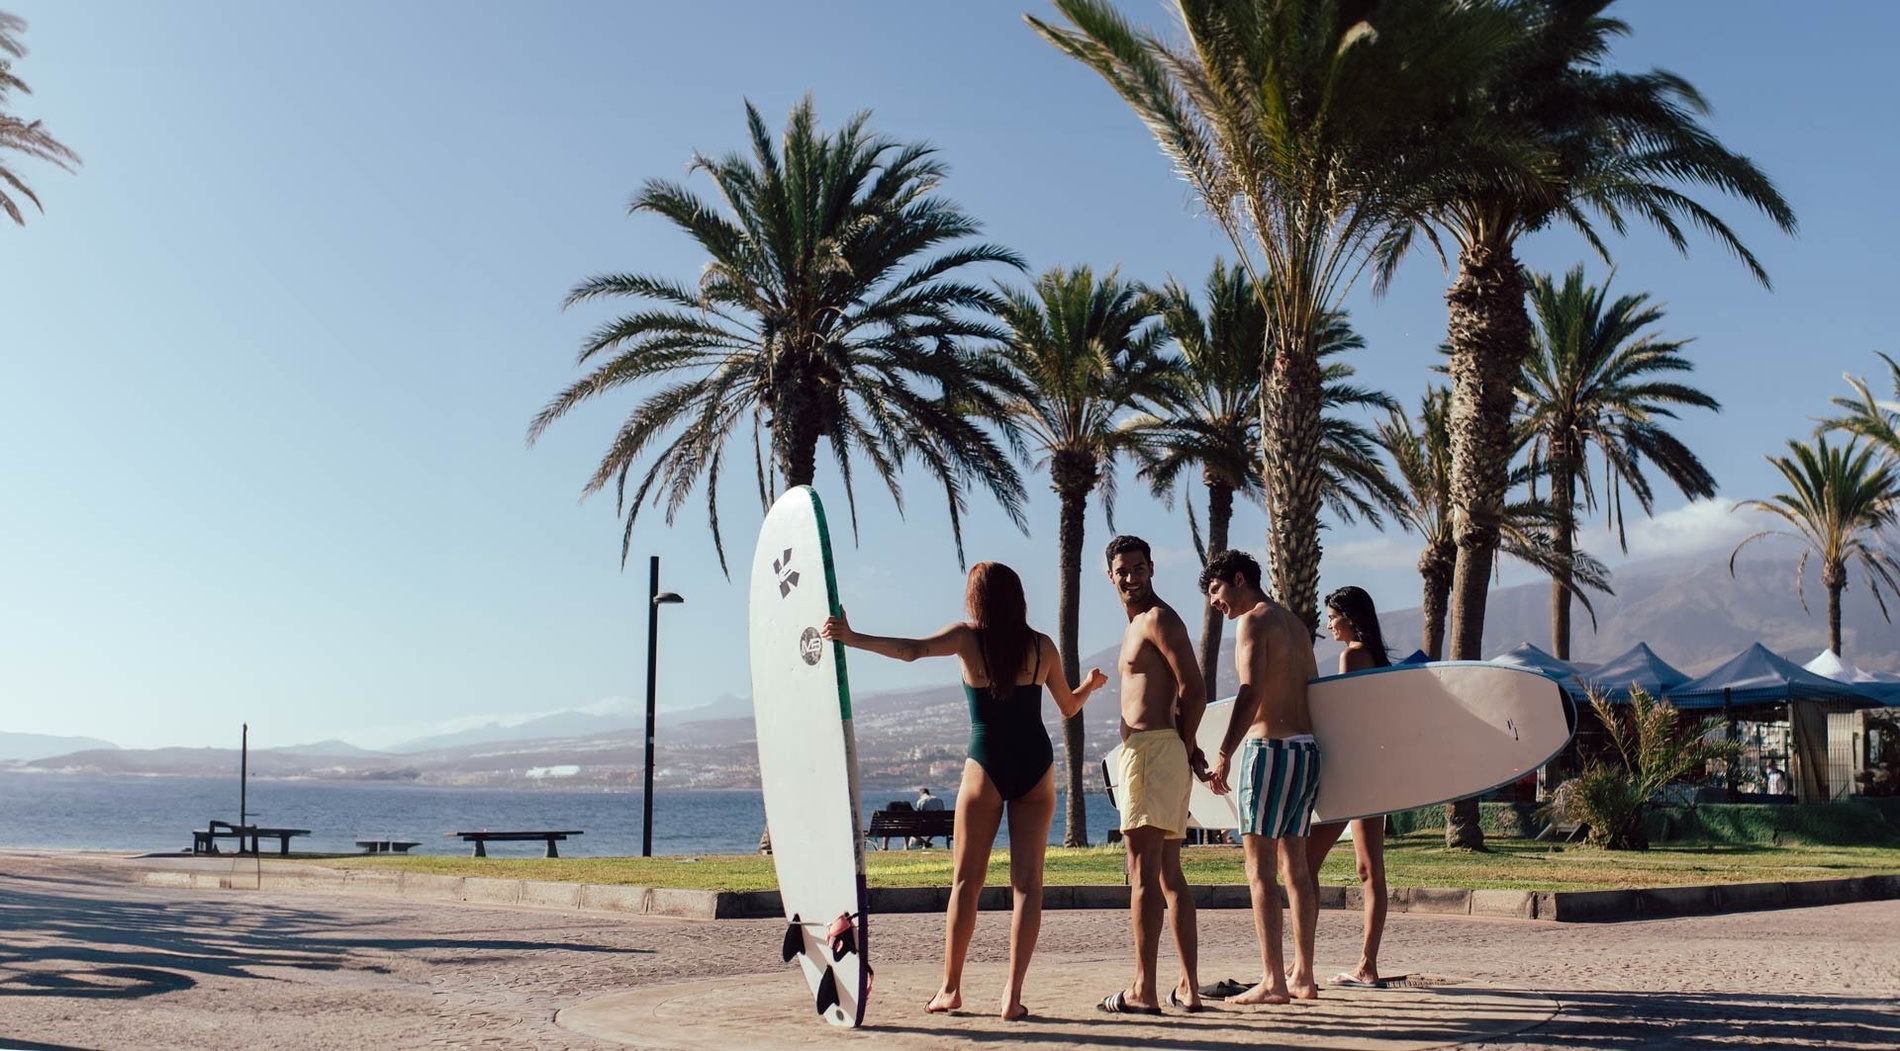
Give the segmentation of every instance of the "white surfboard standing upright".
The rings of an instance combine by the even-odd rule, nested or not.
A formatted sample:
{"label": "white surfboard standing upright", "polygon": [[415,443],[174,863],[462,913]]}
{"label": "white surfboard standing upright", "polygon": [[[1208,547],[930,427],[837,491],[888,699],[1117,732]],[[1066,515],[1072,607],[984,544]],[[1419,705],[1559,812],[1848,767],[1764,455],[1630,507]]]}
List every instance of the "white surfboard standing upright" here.
{"label": "white surfboard standing upright", "polygon": [[811,988],[816,1012],[834,1026],[862,1025],[871,977],[865,958],[868,919],[855,745],[843,646],[821,638],[822,626],[839,608],[823,508],[809,485],[788,490],[771,508],[762,526],[752,566],[749,615],[753,702],[762,790],[781,898],[788,922],[783,956],[797,962]]}
{"label": "white surfboard standing upright", "polygon": [[[1309,684],[1309,707],[1320,752],[1320,792],[1313,811],[1315,821],[1340,821],[1420,808],[1478,795],[1513,782],[1547,762],[1568,742],[1577,724],[1574,707],[1554,681],[1536,672],[1481,662],[1453,661],[1394,666],[1314,679]],[[1236,792],[1220,795],[1197,780],[1190,799],[1191,822],[1201,827],[1233,829],[1239,826]],[[1197,745],[1210,757],[1218,753],[1234,706],[1232,698],[1209,705],[1196,734]]]}

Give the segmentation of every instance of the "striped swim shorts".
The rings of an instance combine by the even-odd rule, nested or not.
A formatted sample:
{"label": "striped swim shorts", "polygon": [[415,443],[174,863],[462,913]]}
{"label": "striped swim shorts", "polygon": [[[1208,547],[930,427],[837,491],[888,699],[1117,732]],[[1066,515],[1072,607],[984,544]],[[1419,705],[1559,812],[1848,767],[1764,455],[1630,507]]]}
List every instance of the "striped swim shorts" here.
{"label": "striped swim shorts", "polygon": [[1238,757],[1239,776],[1238,799],[1241,822],[1240,833],[1275,838],[1307,835],[1319,785],[1320,750],[1309,734],[1290,739],[1246,738]]}

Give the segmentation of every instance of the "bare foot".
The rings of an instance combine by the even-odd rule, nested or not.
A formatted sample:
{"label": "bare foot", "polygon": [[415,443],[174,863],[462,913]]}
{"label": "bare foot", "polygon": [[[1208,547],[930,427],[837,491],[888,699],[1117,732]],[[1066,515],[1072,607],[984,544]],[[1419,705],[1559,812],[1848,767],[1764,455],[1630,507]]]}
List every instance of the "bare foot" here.
{"label": "bare foot", "polygon": [[1243,992],[1227,998],[1225,1002],[1239,1004],[1286,1004],[1290,1002],[1287,988],[1283,985],[1273,985],[1264,981]]}
{"label": "bare foot", "polygon": [[1302,980],[1289,981],[1289,991],[1294,998],[1305,1000],[1317,999],[1319,995],[1318,983],[1309,977]]}
{"label": "bare foot", "polygon": [[925,1010],[930,1013],[944,1013],[956,1010],[961,1007],[961,1001],[960,990],[949,989],[940,991],[927,1002]]}
{"label": "bare foot", "polygon": [[1191,982],[1176,987],[1170,994],[1168,998],[1168,1005],[1177,1009],[1191,1012],[1200,1010],[1203,1006],[1203,1002],[1196,987]]}
{"label": "bare foot", "polygon": [[1019,1021],[1028,1017],[1029,1012],[1025,1005],[1019,1002],[1005,1004],[1000,1014],[1001,1019],[1005,1021]]}

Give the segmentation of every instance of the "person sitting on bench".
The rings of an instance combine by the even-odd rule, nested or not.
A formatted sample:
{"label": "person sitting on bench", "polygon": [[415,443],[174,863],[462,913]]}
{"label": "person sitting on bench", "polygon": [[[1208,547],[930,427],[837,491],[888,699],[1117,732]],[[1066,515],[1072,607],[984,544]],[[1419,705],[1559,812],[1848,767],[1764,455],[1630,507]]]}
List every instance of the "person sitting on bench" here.
{"label": "person sitting on bench", "polygon": [[[919,788],[919,795],[913,806],[915,811],[943,811],[945,807],[942,799],[934,796],[928,788]],[[928,848],[933,845],[934,837],[914,837],[911,845]]]}

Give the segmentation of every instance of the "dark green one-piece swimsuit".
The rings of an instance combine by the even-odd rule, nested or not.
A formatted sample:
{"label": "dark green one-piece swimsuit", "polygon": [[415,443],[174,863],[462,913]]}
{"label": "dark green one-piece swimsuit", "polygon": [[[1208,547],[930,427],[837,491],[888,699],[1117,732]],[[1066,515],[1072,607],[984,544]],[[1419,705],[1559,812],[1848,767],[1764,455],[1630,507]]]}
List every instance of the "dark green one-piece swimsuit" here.
{"label": "dark green one-piece swimsuit", "polygon": [[[1034,682],[1014,687],[1007,695],[998,698],[991,687],[977,687],[963,683],[972,721],[967,757],[979,764],[1006,802],[1019,799],[1035,788],[1053,764],[1052,744],[1043,723],[1040,710],[1042,687]],[[1040,648],[1038,644],[1035,671],[1039,679]]]}

